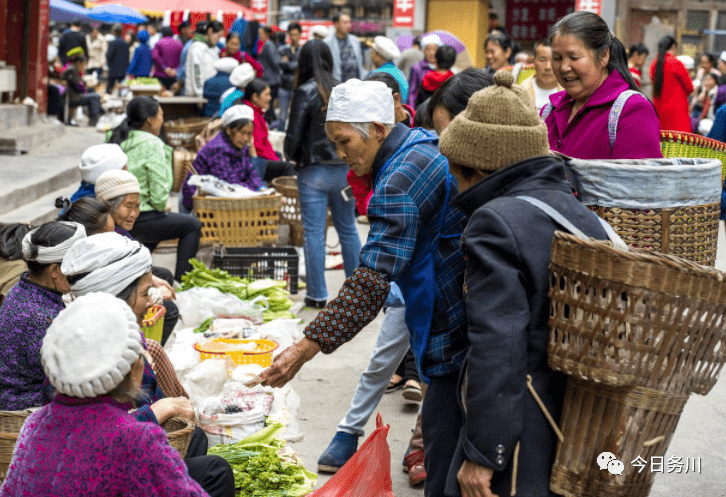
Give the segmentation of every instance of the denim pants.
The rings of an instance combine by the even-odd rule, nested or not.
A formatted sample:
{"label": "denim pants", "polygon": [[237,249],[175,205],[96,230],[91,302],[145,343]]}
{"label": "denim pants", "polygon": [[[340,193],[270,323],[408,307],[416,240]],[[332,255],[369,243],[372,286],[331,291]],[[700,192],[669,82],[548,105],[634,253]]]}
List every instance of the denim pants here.
{"label": "denim pants", "polygon": [[408,328],[405,322],[405,307],[389,308],[387,309],[368,367],[362,374],[345,418],[338,424],[337,431],[360,435],[364,434],[363,428],[373,413],[385,392],[388,383],[396,369],[410,347],[410,336]]}
{"label": "denim pants", "polygon": [[278,120],[278,124],[277,129],[279,131],[284,132],[286,128],[286,123],[288,116],[290,106],[293,93],[293,90],[287,89],[281,87],[278,91],[278,98],[280,113]]}
{"label": "denim pants", "polygon": [[346,278],[351,276],[356,267],[358,267],[361,243],[356,226],[354,211],[355,199],[344,201],[340,191],[348,186],[347,179],[348,166],[341,164],[307,165],[298,172],[298,187],[304,236],[304,246],[307,280],[307,297],[316,301],[324,301],[329,299],[325,279],[325,243],[327,208],[330,207],[333,222],[340,240]]}
{"label": "denim pants", "polygon": [[87,106],[89,114],[89,119],[93,119],[97,118],[100,113],[101,108],[100,101],[100,96],[94,92],[89,92],[91,93],[84,94],[80,96],[81,100],[80,106]]}

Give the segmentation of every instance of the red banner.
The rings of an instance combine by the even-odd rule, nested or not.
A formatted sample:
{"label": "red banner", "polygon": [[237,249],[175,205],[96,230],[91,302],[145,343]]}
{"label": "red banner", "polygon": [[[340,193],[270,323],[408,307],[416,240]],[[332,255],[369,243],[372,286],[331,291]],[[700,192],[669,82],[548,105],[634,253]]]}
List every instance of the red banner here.
{"label": "red banner", "polygon": [[602,15],[602,4],[601,0],[577,0],[575,10],[578,11],[586,11],[594,13],[598,15]]}
{"label": "red banner", "polygon": [[268,0],[251,0],[251,7],[254,13],[254,19],[263,24],[267,24],[268,12]]}
{"label": "red banner", "polygon": [[322,25],[327,27],[329,31],[333,29],[332,27],[333,25],[332,21],[327,21],[302,20],[296,21],[300,24],[302,28],[301,39],[301,44],[311,38],[310,32],[311,28],[317,25]]}
{"label": "red banner", "polygon": [[550,29],[558,20],[574,11],[574,0],[510,0],[507,5],[507,27],[512,38],[516,40],[528,40],[537,41],[548,37]]}
{"label": "red banner", "polygon": [[415,0],[394,0],[393,25],[396,28],[413,28],[414,26]]}

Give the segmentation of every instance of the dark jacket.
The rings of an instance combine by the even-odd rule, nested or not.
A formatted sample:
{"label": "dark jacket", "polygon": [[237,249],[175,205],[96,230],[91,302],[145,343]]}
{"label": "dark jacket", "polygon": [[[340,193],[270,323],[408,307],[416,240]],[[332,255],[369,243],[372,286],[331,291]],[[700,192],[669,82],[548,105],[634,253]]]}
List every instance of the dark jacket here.
{"label": "dark jacket", "polygon": [[60,37],[58,48],[58,53],[63,64],[67,63],[67,52],[76,47],[81,47],[84,51],[84,55],[88,58],[89,53],[86,41],[85,35],[78,31],[68,30]]}
{"label": "dark jacket", "polygon": [[122,37],[116,37],[116,39],[109,43],[106,55],[107,63],[109,70],[108,78],[124,78],[129,64],[129,47]]}
{"label": "dark jacket", "polygon": [[204,116],[209,117],[215,116],[219,112],[220,106],[220,99],[221,95],[234,86],[230,81],[230,74],[220,71],[215,76],[204,82],[203,91],[203,97],[207,99],[207,101],[204,105]]}
{"label": "dark jacket", "polygon": [[284,151],[287,158],[297,163],[297,168],[324,163],[343,163],[338,158],[334,144],[327,137],[325,131],[326,112],[321,110],[322,104],[315,79],[310,79],[294,91],[289,117],[289,121],[284,144]]}
{"label": "dark jacket", "polygon": [[81,83],[81,78],[78,71],[74,65],[69,65],[67,69],[63,73],[62,77],[67,83],[67,89],[69,96],[69,103],[70,107],[78,107],[81,103],[81,95],[85,94],[84,88]]}
{"label": "dark jacket", "polygon": [[510,494],[514,450],[519,441],[517,497],[549,496],[549,481],[556,448],[556,436],[526,386],[526,375],[532,375],[534,388],[555,420],[559,421],[566,383],[566,376],[548,368],[547,346],[549,335],[549,261],[554,231],[562,229],[548,215],[526,201],[513,197],[523,195],[539,199],[552,207],[587,235],[601,240],[607,237],[596,216],[580,203],[573,194],[562,161],[547,156],[528,159],[496,172],[457,196],[453,201],[470,217],[461,243],[467,261],[464,288],[468,320],[468,349],[461,382],[467,378],[465,397],[467,417],[447,481],[447,495],[459,495],[456,475],[464,459],[495,470],[491,491],[501,496]]}
{"label": "dark jacket", "polygon": [[257,58],[260,63],[263,67],[264,71],[262,79],[267,82],[269,86],[275,86],[280,85],[281,80],[280,59],[275,44],[269,39],[264,45],[260,53]]}
{"label": "dark jacket", "polygon": [[[282,46],[279,50],[279,58],[280,62],[279,65],[282,71],[281,78],[281,88],[292,90],[294,87],[297,69],[299,52],[302,46],[298,46],[297,50],[293,52],[289,44]],[[288,61],[286,62],[282,61],[282,57],[287,57]]]}

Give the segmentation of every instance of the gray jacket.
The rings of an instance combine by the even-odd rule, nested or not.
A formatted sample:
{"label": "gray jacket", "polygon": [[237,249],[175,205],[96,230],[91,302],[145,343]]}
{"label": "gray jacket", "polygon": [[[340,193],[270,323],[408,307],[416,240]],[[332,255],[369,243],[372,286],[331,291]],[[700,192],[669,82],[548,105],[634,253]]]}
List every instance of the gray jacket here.
{"label": "gray jacket", "polygon": [[[333,59],[333,75],[335,79],[342,82],[342,78],[340,52],[335,30],[331,34],[323,40],[329,47],[331,51]],[[351,45],[355,56],[358,62],[359,72],[359,78],[362,79],[367,73],[363,66],[363,57],[360,42],[356,36],[348,34],[348,41]]]}

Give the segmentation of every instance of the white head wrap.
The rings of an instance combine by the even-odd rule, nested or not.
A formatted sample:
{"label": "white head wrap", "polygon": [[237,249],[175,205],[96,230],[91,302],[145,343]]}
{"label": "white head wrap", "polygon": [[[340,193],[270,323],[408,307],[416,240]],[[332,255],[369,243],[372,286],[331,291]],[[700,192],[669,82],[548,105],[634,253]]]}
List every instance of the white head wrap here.
{"label": "white head wrap", "polygon": [[224,129],[230,124],[238,120],[242,119],[246,119],[250,121],[254,121],[254,112],[252,108],[246,105],[242,104],[234,105],[225,111],[222,117],[221,124]]}
{"label": "white head wrap", "polygon": [[243,89],[256,77],[256,73],[253,67],[248,63],[246,62],[235,67],[232,71],[230,75],[230,82],[236,87]]}
{"label": "white head wrap", "polygon": [[361,81],[354,78],[334,87],[331,94],[327,112],[326,121],[355,123],[378,122],[382,124],[395,124],[394,102],[391,89],[384,83],[377,81]]}
{"label": "white head wrap", "polygon": [[314,25],[310,30],[311,37],[316,35],[325,38],[329,35],[329,30],[326,26],[322,25]]}
{"label": "white head wrap", "polygon": [[69,250],[77,241],[86,237],[86,232],[84,226],[75,222],[61,221],[56,222],[60,224],[75,228],[75,233],[68,239],[53,247],[47,247],[36,245],[37,249],[37,254],[34,258],[32,255],[32,237],[39,228],[35,229],[26,234],[22,241],[22,252],[24,261],[32,261],[44,264],[60,264]]}
{"label": "white head wrap", "polygon": [[114,232],[107,232],[80,240],[72,246],[64,258],[61,267],[61,272],[67,277],[84,273],[90,273],[71,285],[71,290],[76,297],[94,292],[108,293],[115,296],[120,293],[138,278],[151,271],[152,259],[149,250],[137,242]]}
{"label": "white head wrap", "polygon": [[394,41],[386,37],[382,36],[376,36],[374,39],[374,43],[372,49],[383,57],[386,61],[391,61],[400,57],[401,53],[399,49]]}
{"label": "white head wrap", "polygon": [[118,144],[110,144],[106,143],[92,146],[85,150],[81,158],[79,168],[82,178],[86,183],[95,184],[100,175],[109,170],[121,170],[127,165],[128,159],[126,155]]}
{"label": "white head wrap", "polygon": [[45,334],[40,352],[45,373],[52,386],[60,393],[77,398],[89,398],[109,393],[122,382],[142,353],[141,333],[134,314],[126,303],[108,294],[94,293],[76,299],[58,314]]}
{"label": "white head wrap", "polygon": [[443,45],[443,42],[440,37],[436,34],[430,34],[421,39],[421,47],[425,48],[427,46],[431,44],[433,44],[439,46],[439,47]]}
{"label": "white head wrap", "polygon": [[218,71],[220,71],[228,74],[232,73],[235,68],[240,64],[235,58],[229,57],[223,57],[214,62],[214,68]]}

